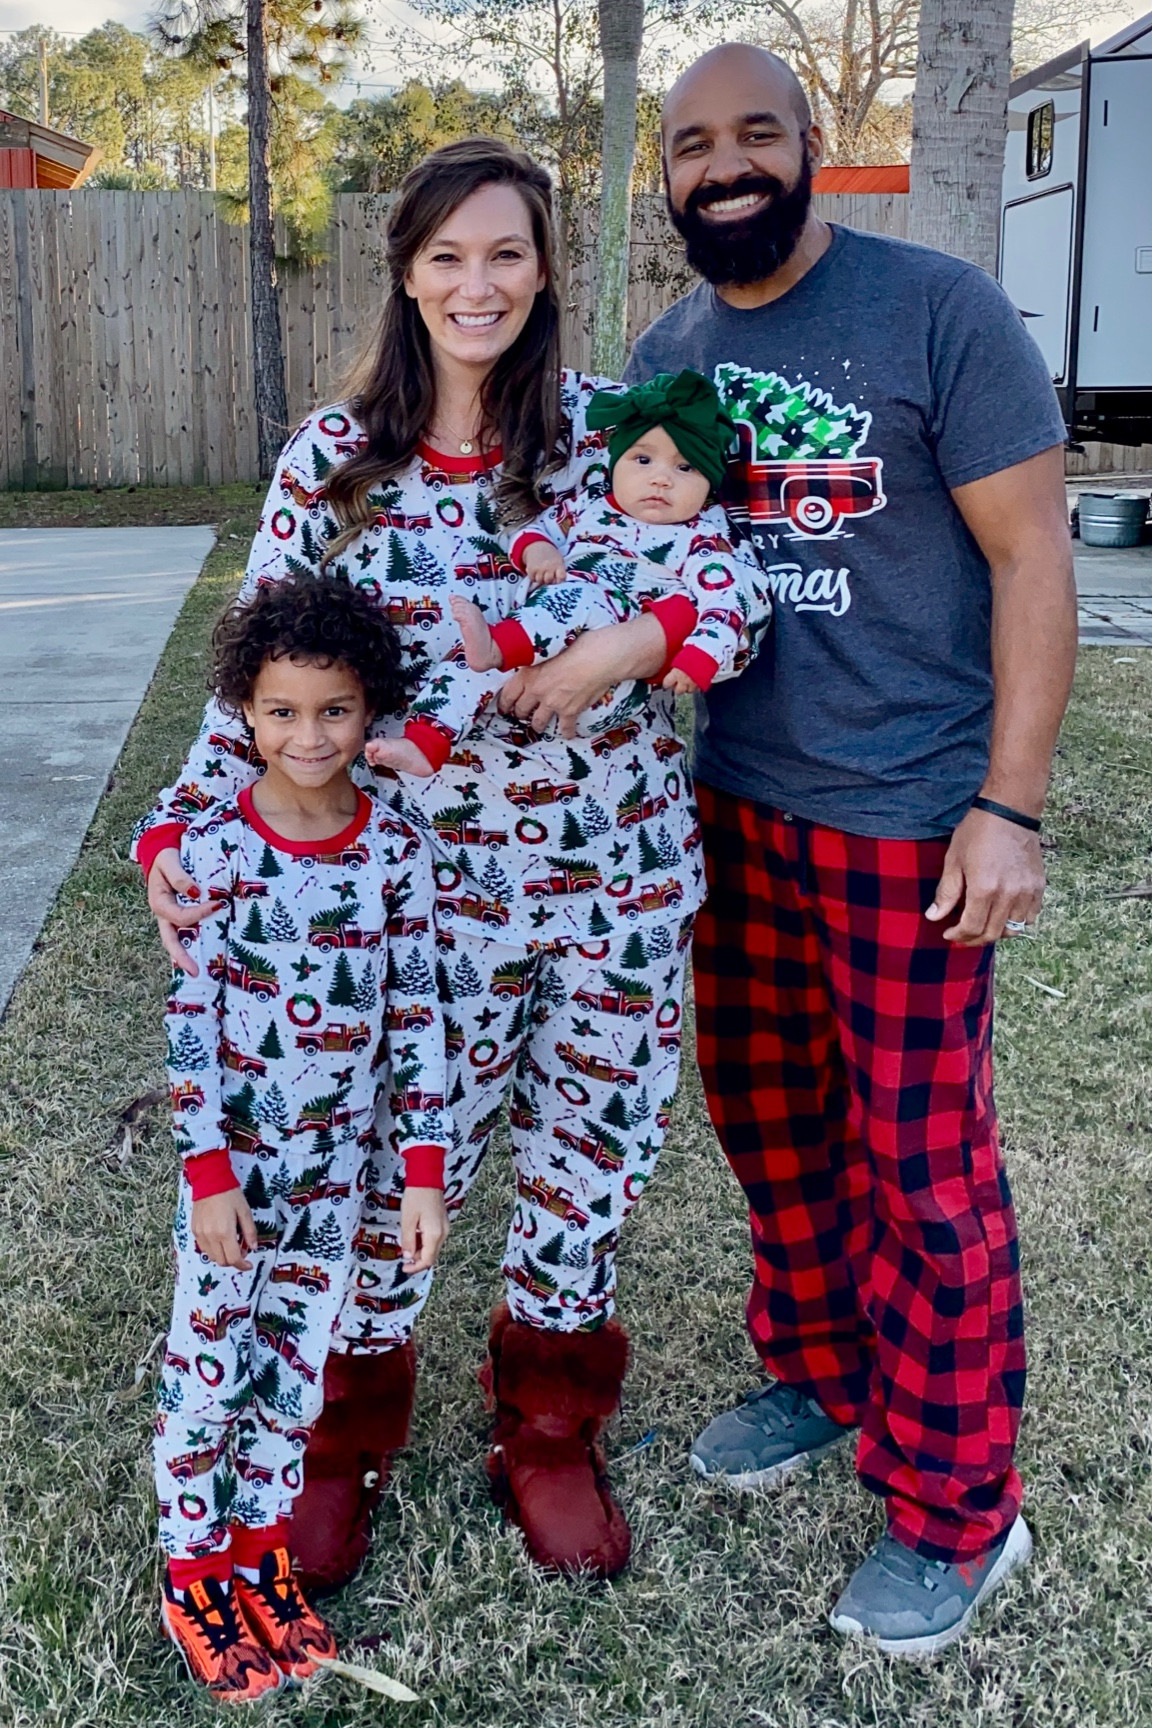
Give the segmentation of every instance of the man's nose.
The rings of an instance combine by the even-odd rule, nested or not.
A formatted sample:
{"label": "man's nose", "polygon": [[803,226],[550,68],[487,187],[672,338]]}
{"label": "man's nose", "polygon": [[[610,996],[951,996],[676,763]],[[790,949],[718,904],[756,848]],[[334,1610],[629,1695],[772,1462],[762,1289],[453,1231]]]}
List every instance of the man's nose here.
{"label": "man's nose", "polygon": [[736,138],[717,140],[710,155],[704,184],[713,185],[728,185],[752,172],[752,165],[743,147]]}

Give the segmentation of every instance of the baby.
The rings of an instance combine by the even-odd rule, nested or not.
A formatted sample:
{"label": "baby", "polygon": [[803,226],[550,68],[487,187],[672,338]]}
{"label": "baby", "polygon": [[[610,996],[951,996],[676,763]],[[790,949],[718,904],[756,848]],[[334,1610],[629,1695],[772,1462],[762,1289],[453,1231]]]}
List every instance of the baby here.
{"label": "baby", "polygon": [[[664,374],[624,392],[597,391],[586,410],[589,428],[608,431],[610,491],[558,503],[513,538],[509,555],[533,587],[518,614],[490,626],[478,605],[458,595],[449,602],[461,630],[465,663],[475,672],[509,671],[558,654],[584,629],[615,625],[650,609],[658,618],[668,639],[669,659],[657,681],[676,695],[707,690],[718,674],[740,669],[752,652],[746,585],[737,579],[727,519],[711,498],[721,483],[734,428],[711,382],[689,369],[676,376]],[[403,738],[372,740],[365,752],[371,764],[425,777],[437,771],[479,716],[475,703],[455,681],[451,660],[441,665],[415,696]],[[766,591],[754,622],[762,628],[771,612]]]}

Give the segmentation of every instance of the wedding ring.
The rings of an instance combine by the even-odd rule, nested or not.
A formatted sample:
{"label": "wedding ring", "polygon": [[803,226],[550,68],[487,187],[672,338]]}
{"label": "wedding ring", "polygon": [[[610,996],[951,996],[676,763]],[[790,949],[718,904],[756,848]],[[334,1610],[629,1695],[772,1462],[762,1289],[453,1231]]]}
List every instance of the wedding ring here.
{"label": "wedding ring", "polygon": [[1026,921],[1009,919],[1005,921],[1004,927],[1005,933],[1013,935],[1021,935],[1026,933],[1028,927]]}

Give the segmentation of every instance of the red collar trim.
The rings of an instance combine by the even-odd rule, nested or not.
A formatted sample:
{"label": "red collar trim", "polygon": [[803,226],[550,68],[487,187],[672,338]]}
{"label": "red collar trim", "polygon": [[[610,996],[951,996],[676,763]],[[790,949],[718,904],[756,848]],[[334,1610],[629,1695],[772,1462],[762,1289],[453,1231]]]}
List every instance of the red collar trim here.
{"label": "red collar trim", "polygon": [[243,816],[254,832],[276,849],[296,858],[315,857],[319,854],[338,851],[351,844],[358,838],[370,819],[373,806],[366,794],[359,790],[357,811],[351,822],[338,834],[304,841],[290,839],[279,834],[261,817],[253,802],[253,788],[249,786],[240,791],[237,802]]}
{"label": "red collar trim", "polygon": [[502,459],[502,449],[498,448],[481,454],[464,455],[460,454],[452,455],[435,449],[422,440],[418,445],[418,453],[427,463],[437,466],[447,473],[462,474],[472,474],[484,472],[499,465]]}

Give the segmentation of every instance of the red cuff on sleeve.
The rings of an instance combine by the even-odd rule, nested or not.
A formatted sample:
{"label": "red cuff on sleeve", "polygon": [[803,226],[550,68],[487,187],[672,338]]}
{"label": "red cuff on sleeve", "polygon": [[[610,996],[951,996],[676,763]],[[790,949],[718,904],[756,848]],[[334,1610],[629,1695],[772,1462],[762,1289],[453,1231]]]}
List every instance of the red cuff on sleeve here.
{"label": "red cuff on sleeve", "polygon": [[695,645],[685,645],[675,656],[671,663],[672,668],[685,672],[693,681],[699,690],[704,691],[709,689],[719,669],[719,662],[706,652]]}
{"label": "red cuff on sleeve", "polygon": [[651,603],[644,608],[656,617],[664,633],[667,646],[667,657],[664,664],[651,680],[652,684],[659,684],[667,674],[676,656],[697,624],[697,607],[685,594],[673,593]]}
{"label": "red cuff on sleeve", "polygon": [[502,669],[508,671],[532,665],[535,659],[535,649],[531,639],[521,623],[513,618],[498,623],[491,628],[491,635],[502,656]]}
{"label": "red cuff on sleeve", "polygon": [[528,528],[516,536],[511,545],[509,556],[518,569],[523,571],[523,554],[532,544],[554,545],[548,536],[537,530]]}
{"label": "red cuff on sleeve", "polygon": [[445,1154],[442,1147],[427,1145],[419,1145],[406,1148],[403,1153],[406,1186],[444,1189],[444,1172]]}
{"label": "red cuff on sleeve", "polygon": [[450,735],[432,723],[420,719],[407,721],[404,730],[405,737],[416,745],[428,759],[434,771],[438,771],[444,766],[453,748],[453,740]]}
{"label": "red cuff on sleeve", "polygon": [[194,1200],[202,1200],[239,1187],[227,1148],[218,1148],[185,1159],[184,1168]]}
{"label": "red cuff on sleeve", "polygon": [[161,851],[170,847],[179,848],[187,825],[179,822],[166,822],[158,825],[146,831],[137,842],[137,861],[141,868],[146,882],[156,858]]}

